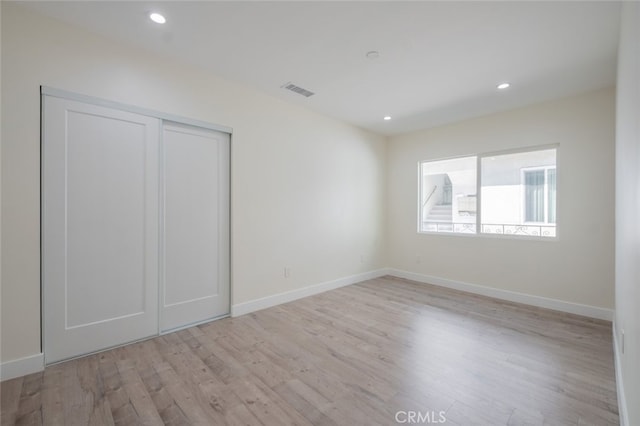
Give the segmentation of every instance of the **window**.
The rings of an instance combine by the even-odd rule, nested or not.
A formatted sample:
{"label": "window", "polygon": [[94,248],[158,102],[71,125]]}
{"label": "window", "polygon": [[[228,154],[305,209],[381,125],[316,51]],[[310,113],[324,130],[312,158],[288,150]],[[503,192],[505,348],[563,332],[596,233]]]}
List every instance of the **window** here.
{"label": "window", "polygon": [[477,225],[476,215],[477,173],[477,156],[421,163],[421,202],[419,231],[424,232],[476,233]]}
{"label": "window", "polygon": [[444,160],[424,162],[420,164],[420,209],[419,232],[433,232],[506,235],[540,237],[556,237],[556,148],[541,148],[518,152],[488,154]]}
{"label": "window", "polygon": [[497,234],[548,237],[555,237],[556,161],[556,148],[483,156],[481,160],[481,232],[487,234]]}

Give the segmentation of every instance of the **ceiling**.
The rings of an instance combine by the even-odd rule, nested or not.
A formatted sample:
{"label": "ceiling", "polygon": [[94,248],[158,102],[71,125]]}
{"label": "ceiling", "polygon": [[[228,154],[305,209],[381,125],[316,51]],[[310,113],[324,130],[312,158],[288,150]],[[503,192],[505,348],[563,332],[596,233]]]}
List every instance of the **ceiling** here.
{"label": "ceiling", "polygon": [[[563,97],[614,84],[620,12],[619,2],[570,1],[508,2],[471,1],[412,2],[324,1],[274,2],[135,1],[63,2],[23,2],[26,7],[111,38],[204,68],[215,74],[380,134],[391,135],[417,130],[559,97]],[[314,93],[307,98],[280,87],[289,81]],[[152,10],[166,15],[167,23],[159,26],[147,18]],[[512,83],[509,89],[498,91],[496,85],[504,81]],[[367,59],[366,52],[379,51],[378,59]]]}

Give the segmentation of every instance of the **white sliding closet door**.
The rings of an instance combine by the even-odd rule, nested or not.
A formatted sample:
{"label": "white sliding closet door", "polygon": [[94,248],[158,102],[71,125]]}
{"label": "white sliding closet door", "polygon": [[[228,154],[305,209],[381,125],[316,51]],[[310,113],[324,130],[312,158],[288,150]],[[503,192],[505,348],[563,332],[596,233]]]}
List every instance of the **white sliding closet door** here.
{"label": "white sliding closet door", "polygon": [[50,96],[43,96],[42,182],[42,229],[44,312],[44,343],[46,363],[92,352],[156,334],[158,330],[158,256],[159,205],[158,171],[160,119]]}
{"label": "white sliding closet door", "polygon": [[161,295],[160,330],[165,331],[229,314],[229,183],[230,138],[228,134],[180,124],[164,123],[162,139],[161,183],[163,203],[161,249]]}

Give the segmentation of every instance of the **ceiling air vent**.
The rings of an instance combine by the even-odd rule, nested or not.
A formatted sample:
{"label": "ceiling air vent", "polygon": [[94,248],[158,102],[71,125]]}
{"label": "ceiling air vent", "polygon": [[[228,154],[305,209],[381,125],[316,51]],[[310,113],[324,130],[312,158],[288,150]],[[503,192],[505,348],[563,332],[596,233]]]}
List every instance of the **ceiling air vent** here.
{"label": "ceiling air vent", "polygon": [[289,82],[281,86],[281,87],[306,97],[310,97],[310,96],[314,95],[314,93],[310,91],[296,85]]}

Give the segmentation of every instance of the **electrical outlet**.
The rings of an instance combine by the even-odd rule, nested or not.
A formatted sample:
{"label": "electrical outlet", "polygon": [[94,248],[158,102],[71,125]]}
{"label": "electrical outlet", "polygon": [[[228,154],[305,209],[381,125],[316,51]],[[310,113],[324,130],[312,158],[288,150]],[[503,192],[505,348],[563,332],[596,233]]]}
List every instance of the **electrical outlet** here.
{"label": "electrical outlet", "polygon": [[289,267],[284,267],[284,276],[285,278],[289,278],[291,274],[291,268]]}

